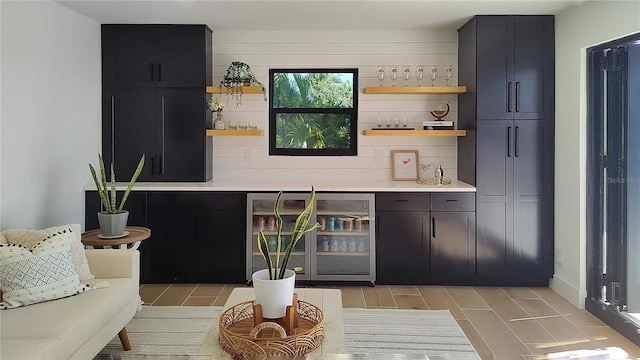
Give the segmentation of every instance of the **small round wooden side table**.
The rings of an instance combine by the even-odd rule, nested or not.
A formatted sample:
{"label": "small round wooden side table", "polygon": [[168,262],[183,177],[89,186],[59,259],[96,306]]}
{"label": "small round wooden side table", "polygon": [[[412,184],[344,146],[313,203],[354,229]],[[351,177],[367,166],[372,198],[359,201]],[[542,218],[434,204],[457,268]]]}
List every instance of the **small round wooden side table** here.
{"label": "small round wooden side table", "polygon": [[114,239],[104,239],[99,237],[100,229],[91,230],[83,233],[82,232],[81,239],[84,246],[90,249],[97,248],[130,249],[138,249],[140,242],[150,238],[151,232],[149,228],[137,226],[128,226],[124,229],[129,233],[126,236]]}

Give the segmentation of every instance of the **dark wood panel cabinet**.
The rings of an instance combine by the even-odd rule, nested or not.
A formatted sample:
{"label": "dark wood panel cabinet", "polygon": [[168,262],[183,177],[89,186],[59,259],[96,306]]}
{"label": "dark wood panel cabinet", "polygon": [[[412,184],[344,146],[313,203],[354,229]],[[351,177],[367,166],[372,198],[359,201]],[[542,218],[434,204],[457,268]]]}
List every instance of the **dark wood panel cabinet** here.
{"label": "dark wood panel cabinet", "polygon": [[212,64],[211,56],[212,52],[211,30],[203,25],[148,25],[106,24],[102,27],[102,36],[103,86],[108,87],[198,87],[202,88],[212,85],[212,78],[204,75],[209,72]]}
{"label": "dark wood panel cabinet", "polygon": [[431,193],[430,256],[430,273],[429,284],[468,285],[475,283],[476,275],[476,226],[475,193]]}
{"label": "dark wood panel cabinet", "polygon": [[459,95],[460,128],[470,130],[469,136],[458,139],[458,178],[477,187],[477,283],[484,285],[511,285],[528,286],[547,285],[553,270],[553,202],[554,110],[554,16],[476,16],[459,29],[459,50],[460,82],[475,87],[476,91]]}
{"label": "dark wood panel cabinet", "polygon": [[103,155],[106,164],[114,163],[116,175],[124,180],[132,174],[142,154],[146,155],[145,167],[138,181],[209,181],[212,177],[212,138],[206,136],[207,124],[211,124],[211,113],[206,106],[207,96],[205,87],[211,84],[211,30],[203,25],[102,25],[103,49],[103,108],[102,113]]}
{"label": "dark wood panel cabinet", "polygon": [[[474,82],[477,96],[477,119],[495,120],[504,119],[545,119],[552,115],[553,107],[554,81],[553,73],[554,61],[554,21],[552,16],[478,16],[463,26],[462,31],[471,31],[475,32],[476,68],[482,70],[475,73],[476,78]],[[470,26],[475,29],[467,30]]]}
{"label": "dark wood panel cabinet", "polygon": [[[244,283],[245,261],[244,257],[245,249],[246,194],[239,192],[226,192],[150,191],[146,192],[132,191],[126,205],[130,212],[129,224],[146,226],[151,229],[151,237],[141,243],[141,283]],[[99,199],[95,191],[87,191],[86,196],[86,229],[98,228],[95,212],[99,211]]]}

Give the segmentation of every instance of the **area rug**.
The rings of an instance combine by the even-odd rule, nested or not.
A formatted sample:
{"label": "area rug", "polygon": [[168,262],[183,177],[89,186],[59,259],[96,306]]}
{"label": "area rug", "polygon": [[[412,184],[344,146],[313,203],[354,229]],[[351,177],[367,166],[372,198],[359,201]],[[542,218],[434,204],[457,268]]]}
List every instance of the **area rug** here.
{"label": "area rug", "polygon": [[[479,359],[478,355],[450,313],[445,310],[352,309],[343,309],[346,352],[353,354],[422,354],[437,358],[452,359]],[[124,352],[117,335],[94,360],[118,360],[151,359],[155,360],[172,359],[198,360],[209,359],[211,355],[200,353],[201,345],[222,309],[221,307],[185,306],[145,306],[126,327],[132,347],[132,351]]]}

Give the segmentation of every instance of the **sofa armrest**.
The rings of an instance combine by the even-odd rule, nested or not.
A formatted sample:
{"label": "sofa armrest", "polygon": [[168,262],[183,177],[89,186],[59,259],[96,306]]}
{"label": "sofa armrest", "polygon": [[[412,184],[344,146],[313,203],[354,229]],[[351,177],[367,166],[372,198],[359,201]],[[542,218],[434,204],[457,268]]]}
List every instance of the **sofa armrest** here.
{"label": "sofa armrest", "polygon": [[119,278],[134,278],[139,282],[140,254],[138,250],[110,249],[87,249],[85,252],[91,272],[96,279]]}

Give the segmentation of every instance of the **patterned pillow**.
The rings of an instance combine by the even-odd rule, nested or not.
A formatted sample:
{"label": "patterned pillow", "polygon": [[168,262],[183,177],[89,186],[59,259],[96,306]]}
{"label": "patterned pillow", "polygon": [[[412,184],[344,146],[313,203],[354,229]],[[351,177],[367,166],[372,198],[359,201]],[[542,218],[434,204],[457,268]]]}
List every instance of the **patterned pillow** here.
{"label": "patterned pillow", "polygon": [[0,304],[0,309],[8,309],[66,297],[78,294],[90,290],[89,286],[80,284],[70,250],[75,234],[70,231],[51,235],[35,245],[31,250],[20,245],[0,244],[0,287],[4,293],[3,300]]}
{"label": "patterned pillow", "polygon": [[84,247],[81,241],[81,233],[79,224],[71,224],[61,226],[48,228],[43,230],[21,229],[9,229],[2,232],[5,239],[0,238],[0,243],[13,244],[21,245],[27,248],[31,248],[43,239],[50,235],[67,231],[71,231],[76,235],[71,245],[71,253],[80,281],[85,281],[95,278],[91,273],[86,256]]}

